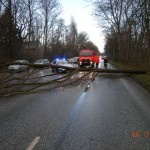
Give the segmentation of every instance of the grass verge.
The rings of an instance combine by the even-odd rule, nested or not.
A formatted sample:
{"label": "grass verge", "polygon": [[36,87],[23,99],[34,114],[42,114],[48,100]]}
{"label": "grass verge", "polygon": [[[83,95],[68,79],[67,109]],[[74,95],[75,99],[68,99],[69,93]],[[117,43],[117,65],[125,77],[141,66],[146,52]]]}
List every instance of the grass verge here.
{"label": "grass verge", "polygon": [[[139,75],[131,75],[131,78],[141,85],[143,87],[148,91],[150,92],[150,72],[146,73],[148,74],[145,74],[141,75],[143,74]],[[123,64],[114,62],[113,62],[110,63],[116,67],[116,68],[121,69],[130,70],[128,69],[136,70],[140,70],[144,69],[138,66],[137,66],[133,65],[135,66],[129,65],[131,66]]]}

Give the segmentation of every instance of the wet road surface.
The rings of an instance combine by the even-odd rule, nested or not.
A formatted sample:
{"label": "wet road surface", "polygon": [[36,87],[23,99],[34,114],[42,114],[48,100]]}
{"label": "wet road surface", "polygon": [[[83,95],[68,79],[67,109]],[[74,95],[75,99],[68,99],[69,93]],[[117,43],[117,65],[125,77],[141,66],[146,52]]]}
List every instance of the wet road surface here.
{"label": "wet road surface", "polygon": [[11,97],[0,98],[0,150],[59,150],[121,150],[150,150],[150,94],[143,89],[129,78],[112,79],[101,77],[97,77],[93,83],[85,90],[87,88],[87,84],[83,84],[79,86],[70,87],[62,89],[57,89],[41,93],[26,95],[19,95]]}

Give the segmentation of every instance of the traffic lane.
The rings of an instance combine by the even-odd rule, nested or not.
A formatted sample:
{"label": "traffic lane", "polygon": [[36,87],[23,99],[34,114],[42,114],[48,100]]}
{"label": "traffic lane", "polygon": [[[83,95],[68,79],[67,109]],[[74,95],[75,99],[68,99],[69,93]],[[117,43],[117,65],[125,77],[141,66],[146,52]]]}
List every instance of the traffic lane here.
{"label": "traffic lane", "polygon": [[[63,121],[61,121],[62,122],[62,124],[60,124],[57,121],[54,121],[57,122],[54,126],[50,124],[53,124],[53,121],[51,123],[45,123],[45,121],[44,120],[53,120],[53,115],[52,116],[47,113],[44,116],[45,119],[42,119],[42,121],[45,125],[41,128],[42,125],[40,125],[41,124],[41,117],[38,116],[37,114],[29,115],[32,114],[32,112],[30,112],[32,108],[34,113],[35,112],[36,113],[37,109],[34,108],[34,107],[30,107],[29,111],[30,113],[26,113],[25,116],[23,115],[23,118],[26,118],[27,117],[26,114],[28,114],[28,116],[29,118],[32,118],[32,116],[34,116],[34,118],[33,121],[30,121],[31,119],[29,119],[29,123],[27,124],[25,120],[25,123],[23,122],[23,125],[21,124],[22,128],[19,128],[19,131],[22,129],[22,132],[17,133],[17,135],[16,135],[16,132],[14,134],[15,137],[10,137],[11,138],[13,139],[13,142],[12,143],[15,142],[17,143],[16,146],[13,145],[14,144],[10,145],[10,147],[7,148],[10,149],[12,145],[15,147],[22,149],[23,145],[29,145],[30,143],[35,137],[40,136],[40,139],[39,142],[37,143],[36,149],[53,149],[54,147],[56,149],[61,148],[67,149],[73,149],[74,148],[68,145],[68,143],[66,147],[66,142],[68,142],[68,139],[70,140],[69,143],[71,143],[72,146],[75,143],[76,144],[76,149],[78,149],[80,147],[81,149],[90,149],[91,148],[88,143],[90,143],[89,141],[86,142],[87,138],[88,135],[90,135],[90,138],[89,139],[90,141],[95,141],[94,138],[91,138],[92,135],[94,135],[95,139],[96,139],[97,136],[97,139],[99,139],[101,137],[101,133],[100,134],[96,134],[98,132],[98,129],[105,129],[103,132],[106,132],[106,139],[104,140],[111,139],[113,134],[114,134],[109,131],[110,129],[108,128],[109,129],[108,132],[104,131],[107,130],[107,128],[99,128],[100,125],[99,121],[92,120],[94,118],[99,116],[101,116],[100,114],[103,114],[103,112],[105,113],[105,111],[107,112],[107,110],[110,112],[108,108],[113,109],[110,107],[116,104],[115,103],[110,103],[110,101],[109,100],[105,99],[105,97],[111,99],[111,97],[113,97],[113,94],[118,92],[116,90],[120,89],[120,87],[117,86],[117,88],[113,89],[116,86],[116,82],[114,82],[115,80],[110,80],[109,78],[107,82],[107,79],[104,80],[102,78],[101,80],[96,80],[96,85],[98,86],[94,90],[96,92],[94,93],[94,97],[92,97],[90,99],[88,99],[89,96],[86,95],[91,91],[92,87],[95,86],[95,82],[93,86],[91,86],[87,93],[83,93],[82,90],[79,93],[78,97],[76,97],[77,96],[76,93],[75,93],[76,89],[74,88],[72,89],[72,92],[70,92],[70,88],[69,91],[67,91],[65,90],[64,95],[66,97],[69,94],[70,95],[71,94],[73,97],[75,96],[74,103],[73,106],[71,108],[68,106],[69,111],[65,110],[64,111],[67,111],[68,113],[65,116],[63,115],[64,112],[59,109],[60,111],[57,112],[56,110],[56,114],[61,112],[63,119],[62,119]],[[107,108],[103,110],[101,107],[103,108],[102,105],[99,106],[99,103],[97,102],[97,100],[95,101],[95,99],[96,97],[100,97],[99,94],[98,95],[96,93],[100,93],[100,91],[103,92],[101,94],[106,93],[104,94],[104,97],[101,98],[104,98],[104,102],[102,101],[102,104],[104,103],[104,108]],[[30,132],[30,134],[28,133],[28,134],[27,133],[22,137],[22,135],[20,137],[22,137],[22,142],[21,144],[18,144],[19,140],[18,141],[16,141],[16,137],[18,137],[18,135],[19,133],[24,134],[23,132],[27,131],[27,132]],[[126,84],[127,81],[125,82],[126,86],[121,82],[121,86],[122,86],[127,90],[126,88],[129,88],[130,87],[133,90],[134,86],[133,87],[129,84],[130,82]],[[57,94],[53,97],[57,99],[57,102],[56,103],[59,103],[58,105],[60,105],[59,107],[61,107],[62,103],[59,102],[60,101],[57,96],[59,96],[62,97],[62,95]],[[98,148],[100,147],[98,143],[99,143],[99,140],[97,140],[97,142],[92,143],[93,147],[92,148],[93,149],[98,147]],[[106,115],[105,116],[102,115],[101,122],[103,121],[103,119],[108,118],[109,114],[108,113],[106,113]],[[106,122],[106,125],[109,127],[111,123],[111,122],[104,121],[104,123],[102,125],[105,126],[105,122]],[[59,120],[62,117],[59,117],[59,115],[55,115],[55,120]],[[93,103],[93,99],[94,99],[95,105],[92,108],[90,103],[91,101]],[[38,113],[39,115],[41,113],[43,114],[45,113],[45,111],[47,112],[47,109],[44,108],[45,111],[42,111]],[[148,102],[148,99],[147,98],[145,98],[146,96],[142,97],[144,99],[144,104],[145,102]],[[7,128],[7,132],[14,131],[14,127],[10,131],[9,128]],[[24,124],[27,125],[29,124],[29,127],[31,127],[32,132],[28,127],[25,126],[24,128]],[[20,105],[20,110],[22,110],[22,106],[24,108],[24,106],[25,104]],[[30,99],[27,99],[32,102],[35,97],[34,95],[33,98]],[[141,90],[137,91],[137,89],[134,92],[138,92],[140,96]],[[106,145],[108,144],[105,141],[103,146],[105,148]],[[8,120],[11,120],[12,117],[6,119],[6,123]],[[111,91],[113,92],[109,92],[107,93],[108,89],[110,88]],[[19,121],[14,122],[19,126]],[[113,120],[112,120],[113,127],[116,122],[113,122]],[[115,115],[113,116],[115,121],[115,117],[114,117],[117,113],[113,113]],[[29,103],[26,103],[27,106],[25,106],[25,107],[28,107]],[[66,107],[64,107],[66,109],[67,108],[67,103],[65,103]],[[117,131],[116,130],[114,131],[115,133],[120,133]],[[100,112],[98,111],[98,109],[101,109],[102,111]],[[111,133],[110,135],[112,136],[110,138],[108,133]],[[32,126],[35,126],[36,129],[32,128]],[[114,100],[115,98],[113,98],[113,102],[115,102],[116,100]],[[78,134],[80,135],[81,139],[78,137]],[[83,136],[78,133],[83,133]],[[102,140],[105,135],[102,135]],[[30,103],[31,106],[35,104]],[[12,112],[14,112],[14,110],[18,111],[18,110],[14,109]],[[76,141],[80,141],[79,143],[76,143]],[[43,107],[40,107],[40,111]],[[149,119],[147,119],[147,122],[149,122]],[[74,128],[74,124],[77,125]],[[21,145],[22,147],[19,147],[18,145]],[[57,106],[52,104],[55,107],[53,109]],[[39,99],[39,94],[36,95],[38,96]],[[120,94],[120,97],[122,97],[122,95]],[[93,95],[93,92],[90,95]],[[47,99],[47,96],[49,96],[49,95],[46,96],[46,99]],[[105,104],[105,101],[108,102]],[[93,110],[93,113],[90,112]],[[119,121],[122,122],[119,118]],[[82,124],[82,121],[85,122]],[[121,90],[123,94],[123,90]],[[124,108],[122,103],[122,107]],[[131,135],[131,133],[127,135]],[[27,138],[31,136],[31,138]],[[24,143],[28,143],[28,144],[24,144]],[[95,90],[99,89],[98,91]],[[89,123],[90,127],[88,126]],[[95,124],[97,125],[94,127]],[[145,132],[146,128],[144,129]],[[133,99],[136,100],[136,98]],[[45,100],[49,102],[48,100]],[[47,104],[44,104],[44,105],[47,105]],[[139,105],[140,108],[141,105]],[[92,114],[92,116],[89,115]],[[122,119],[122,116],[120,117]],[[16,118],[13,118],[17,120]],[[95,122],[95,123],[92,123],[92,122]],[[31,124],[34,124],[34,125],[31,125]],[[88,128],[85,127],[88,126]],[[92,127],[92,130],[91,130],[91,127]],[[86,130],[83,129],[86,128]],[[8,137],[9,137],[9,134],[8,134]],[[130,85],[129,87],[127,86]],[[83,109],[84,111],[82,112]],[[8,143],[5,144],[7,145]],[[118,134],[116,136],[117,137]]]}
{"label": "traffic lane", "polygon": [[[102,59],[101,58],[98,68],[103,69],[105,69],[104,64],[104,60]],[[107,63],[107,69],[113,69],[115,67],[111,67],[113,66],[109,63]]]}
{"label": "traffic lane", "polygon": [[37,72],[30,76],[29,81],[34,81],[38,82],[45,81],[49,81],[51,79],[55,79],[61,76],[59,75],[57,75],[51,76],[52,72],[51,68],[40,68],[34,71],[38,71]]}
{"label": "traffic lane", "polygon": [[53,76],[51,69],[52,68],[44,68],[46,69],[42,69],[34,70],[34,72],[31,68],[29,72],[25,72],[13,73],[7,73],[3,74],[3,78],[1,78],[1,83],[4,83],[5,85],[8,84],[23,83],[21,84],[28,83],[33,83],[31,82],[35,83],[39,82],[39,83],[48,81],[59,78],[65,75],[66,74],[54,74]]}
{"label": "traffic lane", "polygon": [[77,89],[76,87],[71,87],[64,90],[63,89],[59,89],[48,92],[32,94],[28,95],[20,95],[13,97],[8,98],[4,98],[0,101],[0,105],[2,109],[3,107],[2,111],[0,108],[0,143],[0,149],[3,150],[12,150],[16,150],[17,149],[22,150],[26,149],[33,140],[35,137],[39,136],[42,138],[47,137],[47,133],[49,135],[47,140],[49,141],[48,143],[49,147],[52,147],[54,138],[55,135],[57,130],[62,126],[68,115],[76,103],[77,100],[80,96],[82,92],[82,88]]}
{"label": "traffic lane", "polygon": [[[129,149],[127,150],[137,149],[148,150],[150,147],[150,134],[147,138],[144,132],[150,132],[150,100],[149,102],[150,96],[148,92],[142,91],[140,87],[139,88],[133,83],[127,79],[98,79],[98,77],[86,94],[81,106],[77,113],[76,118],[72,119],[72,122],[64,136],[63,135],[59,135],[63,140],[59,139],[55,141],[55,147],[62,150],[74,150],[78,149],[89,150],[94,149],[96,150],[101,149],[105,150],[109,149],[113,150],[120,149]],[[139,134],[140,133],[139,137],[135,137]],[[43,147],[39,147],[40,150]]]}
{"label": "traffic lane", "polygon": [[0,77],[1,76],[4,78],[8,77],[8,76],[13,78],[20,77],[24,77],[26,74],[26,76],[35,77],[40,77],[51,74],[52,73],[51,68],[39,68],[33,69],[35,68],[30,68],[30,70],[28,71],[12,72],[9,71],[4,73],[0,73]]}
{"label": "traffic lane", "polygon": [[[36,81],[34,82],[48,81],[62,77],[66,75],[66,72],[62,73],[64,72],[61,73],[61,72],[56,73],[58,72],[52,72],[52,69],[50,68],[37,68],[35,71],[34,69],[34,72],[32,68],[30,71],[31,74],[27,81],[27,82]],[[15,76],[21,76],[19,74]],[[27,75],[29,72],[26,73]],[[33,71],[33,73],[32,75],[32,71]],[[22,75],[25,75],[25,72],[24,74]]]}
{"label": "traffic lane", "polygon": [[[48,84],[49,82],[59,78],[64,76],[59,74],[58,75],[56,74],[53,75],[51,71],[51,69],[40,69],[33,72],[32,73],[32,69],[30,72],[24,73],[23,72],[21,73],[10,74],[10,77],[6,78],[4,74],[4,77],[2,81],[1,79],[1,88],[2,90],[0,95],[15,95],[17,93],[29,93],[31,92],[53,88],[58,85],[54,84]],[[40,83],[40,86],[38,86],[38,83]],[[6,91],[5,89],[6,87]],[[45,85],[42,85],[43,84]]]}
{"label": "traffic lane", "polygon": [[[14,84],[12,83],[20,83],[23,81],[21,80],[17,80],[14,78],[19,78],[19,77],[23,79],[24,78],[26,77],[27,78],[26,82],[35,82],[48,81],[54,79],[56,79],[65,75],[65,73],[60,73],[56,75],[51,76],[52,72],[52,69],[50,68],[35,68],[37,69],[30,68],[30,70],[29,71],[15,72],[17,73],[12,72],[2,73],[4,74],[0,75],[1,76],[4,78],[8,77],[6,76],[11,76],[9,77],[5,80],[14,79],[16,80],[12,80],[8,83]],[[104,68],[103,66],[103,62],[101,61],[100,65],[99,63],[99,68]],[[77,64],[74,64],[73,67],[77,67]]]}
{"label": "traffic lane", "polygon": [[[34,70],[30,70],[30,74],[28,71],[28,74],[21,74],[19,77],[19,74],[15,74],[15,76],[18,78],[12,77],[12,79],[8,79],[6,83],[5,80],[3,86],[2,84],[2,89],[4,89],[4,86],[9,87],[9,93],[7,93],[11,95],[15,95],[15,93],[19,92],[28,92],[26,93],[42,90],[51,89],[56,87],[59,86],[58,83],[53,82],[53,80],[58,79],[59,80],[65,79],[70,74],[69,71],[66,75],[66,73],[55,73],[53,74],[51,69],[49,68],[47,68],[43,69],[35,70],[32,75],[32,71]],[[77,78],[82,75],[79,73],[78,75],[77,73],[71,76],[71,81],[73,78]],[[44,85],[40,85],[40,86],[37,85],[38,83],[43,84],[44,82]],[[52,82],[52,84],[48,84],[51,80]],[[6,93],[3,94],[7,95],[8,94]],[[28,75],[29,73],[29,77]],[[11,86],[8,86],[9,85]]]}

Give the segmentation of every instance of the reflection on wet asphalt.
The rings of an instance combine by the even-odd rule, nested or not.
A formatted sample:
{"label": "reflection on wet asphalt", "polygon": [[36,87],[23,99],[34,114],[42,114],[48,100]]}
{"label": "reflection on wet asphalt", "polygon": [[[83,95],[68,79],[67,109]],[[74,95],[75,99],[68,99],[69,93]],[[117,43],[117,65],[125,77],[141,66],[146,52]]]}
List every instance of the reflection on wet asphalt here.
{"label": "reflection on wet asphalt", "polygon": [[140,150],[148,150],[150,147],[150,135],[147,134],[150,132],[150,94],[143,89],[129,78],[113,79],[97,77],[89,87],[87,83],[83,83],[79,86],[72,86],[64,88],[63,90],[59,88],[57,89],[45,92],[26,95],[19,95],[12,97],[0,98],[0,150],[25,150],[32,142],[38,138],[38,140],[34,148],[36,150],[79,150],[131,150],[135,149]]}

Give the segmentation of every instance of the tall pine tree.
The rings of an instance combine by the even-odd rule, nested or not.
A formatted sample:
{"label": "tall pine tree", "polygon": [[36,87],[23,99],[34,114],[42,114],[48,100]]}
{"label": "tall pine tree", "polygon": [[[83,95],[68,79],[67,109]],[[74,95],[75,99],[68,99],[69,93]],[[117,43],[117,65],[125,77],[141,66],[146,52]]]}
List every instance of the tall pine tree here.
{"label": "tall pine tree", "polygon": [[12,59],[13,59],[15,55],[16,58],[16,53],[17,53],[21,46],[22,40],[21,36],[19,35],[19,31],[16,27],[14,23],[14,19],[11,13],[11,9],[9,7],[7,8],[6,8],[2,15],[0,17],[0,48],[1,54],[2,54],[6,57],[8,57]]}

